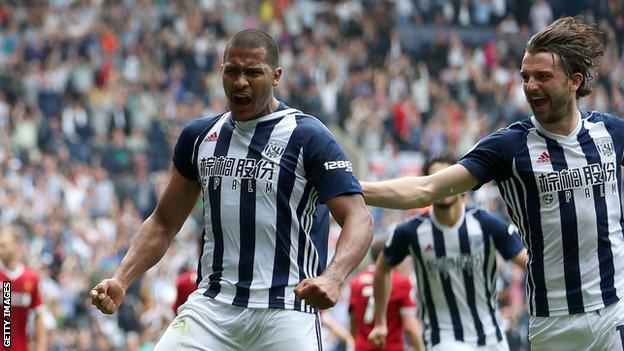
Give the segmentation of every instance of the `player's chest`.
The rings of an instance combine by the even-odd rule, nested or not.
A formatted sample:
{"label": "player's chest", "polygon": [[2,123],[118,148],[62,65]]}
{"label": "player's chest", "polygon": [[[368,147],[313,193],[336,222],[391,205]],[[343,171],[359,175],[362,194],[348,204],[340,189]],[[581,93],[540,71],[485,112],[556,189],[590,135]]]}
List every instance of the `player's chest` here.
{"label": "player's chest", "polygon": [[466,271],[471,271],[482,268],[485,248],[490,243],[485,239],[482,230],[476,230],[461,233],[456,230],[446,230],[432,233],[429,235],[419,235],[420,249],[423,264],[425,269],[430,273],[448,273]]}

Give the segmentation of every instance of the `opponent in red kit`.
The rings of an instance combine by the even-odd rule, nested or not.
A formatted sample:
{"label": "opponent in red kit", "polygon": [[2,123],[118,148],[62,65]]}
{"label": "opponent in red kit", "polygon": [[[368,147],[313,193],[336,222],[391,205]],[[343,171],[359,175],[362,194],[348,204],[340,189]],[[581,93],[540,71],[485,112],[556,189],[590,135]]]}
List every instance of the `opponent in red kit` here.
{"label": "opponent in red kit", "polygon": [[[12,229],[4,228],[0,230],[0,281],[2,279],[3,293],[8,286],[5,282],[10,282],[11,299],[10,318],[10,346],[3,343],[3,349],[8,349],[14,351],[28,351],[28,340],[26,329],[29,311],[34,310],[35,316],[34,351],[41,351],[46,350],[46,330],[44,324],[42,312],[43,303],[38,288],[39,278],[36,272],[22,264],[20,260],[20,252],[19,239]],[[5,312],[4,305],[5,300],[3,295],[3,312]],[[3,324],[8,319],[3,315]],[[7,342],[5,334],[3,340]]]}
{"label": "opponent in red kit", "polygon": [[174,313],[177,314],[177,310],[181,305],[185,303],[189,295],[197,289],[197,270],[190,270],[184,272],[178,276],[176,283],[176,299],[173,308]]}
{"label": "opponent in red kit", "polygon": [[[392,287],[387,313],[388,327],[388,333],[385,350],[393,351],[404,350],[404,330],[409,342],[416,351],[424,351],[424,346],[420,334],[420,326],[415,316],[416,310],[416,304],[411,296],[412,284],[409,278],[393,270],[391,277]],[[375,310],[373,294],[373,287],[374,265],[355,275],[351,281],[351,293],[349,307],[351,319],[351,331],[355,338],[355,351],[380,351],[374,345],[367,341],[367,337],[374,325],[374,314]],[[369,249],[374,262],[384,246],[384,240],[376,239]]]}

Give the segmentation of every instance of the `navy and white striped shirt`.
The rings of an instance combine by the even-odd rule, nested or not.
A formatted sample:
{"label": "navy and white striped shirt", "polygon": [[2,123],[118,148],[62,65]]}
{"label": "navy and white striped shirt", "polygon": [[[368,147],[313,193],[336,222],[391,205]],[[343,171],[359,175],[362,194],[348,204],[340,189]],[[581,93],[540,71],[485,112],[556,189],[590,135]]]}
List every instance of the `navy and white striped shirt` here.
{"label": "navy and white striped shirt", "polygon": [[556,316],[593,311],[615,303],[624,295],[624,220],[621,207],[621,170],[624,148],[624,121],[614,116],[596,112],[582,112],[580,122],[569,136],[561,136],[548,132],[533,118],[516,123],[483,139],[460,161],[482,184],[494,179],[507,205],[509,215],[518,228],[529,255],[529,273],[527,279],[527,295],[532,316]]}
{"label": "navy and white striped shirt", "polygon": [[361,188],[343,149],[328,130],[315,118],[280,104],[279,111],[250,121],[235,121],[229,112],[213,118],[200,118],[190,123],[182,132],[174,151],[174,165],[185,178],[201,182],[205,221],[203,250],[198,269],[199,290],[205,289],[204,294],[217,300],[239,306],[257,308],[279,308],[299,310],[312,313],[314,309],[294,297],[294,288],[303,279],[319,275],[326,267],[329,222],[327,200],[342,194],[361,193]]}
{"label": "navy and white striped shirt", "polygon": [[387,243],[384,252],[388,265],[398,265],[409,253],[413,260],[417,279],[419,298],[421,302],[420,313],[425,327],[424,340],[429,347],[446,340],[455,340],[481,346],[495,344],[503,340],[497,297],[496,282],[496,250],[506,259],[514,258],[522,249],[522,245],[515,229],[503,220],[479,208],[471,208],[465,209],[462,205],[462,216],[454,226],[448,227],[437,221],[433,209],[423,216],[418,216],[399,225]]}

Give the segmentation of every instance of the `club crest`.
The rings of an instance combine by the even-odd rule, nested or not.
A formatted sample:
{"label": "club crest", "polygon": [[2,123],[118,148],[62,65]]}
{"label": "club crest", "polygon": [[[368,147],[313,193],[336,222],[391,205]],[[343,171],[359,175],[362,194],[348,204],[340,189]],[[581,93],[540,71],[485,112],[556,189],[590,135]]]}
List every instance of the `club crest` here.
{"label": "club crest", "polygon": [[600,154],[606,157],[613,155],[614,151],[613,145],[610,138],[606,137],[602,137],[604,138],[599,138],[595,140],[595,143],[598,150]]}
{"label": "club crest", "polygon": [[267,144],[264,149],[263,154],[265,156],[268,158],[272,159],[280,157],[284,152],[286,148],[287,144],[283,141],[275,139],[271,139]]}

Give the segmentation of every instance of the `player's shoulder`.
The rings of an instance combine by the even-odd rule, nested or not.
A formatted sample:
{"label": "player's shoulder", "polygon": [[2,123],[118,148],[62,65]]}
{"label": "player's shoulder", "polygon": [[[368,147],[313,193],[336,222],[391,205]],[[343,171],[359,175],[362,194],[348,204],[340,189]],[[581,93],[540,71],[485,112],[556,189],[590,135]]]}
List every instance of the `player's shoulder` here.
{"label": "player's shoulder", "polygon": [[503,220],[499,215],[495,213],[490,211],[482,205],[478,204],[471,204],[466,206],[466,214],[471,216],[480,222],[496,220]]}
{"label": "player's shoulder", "polygon": [[210,115],[202,116],[195,118],[191,119],[184,127],[183,131],[190,133],[198,134],[202,131],[211,126],[215,124],[218,120],[224,116],[225,112],[217,115]]}
{"label": "player's shoulder", "polygon": [[28,279],[34,279],[38,280],[40,275],[39,275],[38,271],[33,268],[28,266],[24,266],[24,270],[22,276],[23,278]]}
{"label": "player's shoulder", "polygon": [[593,111],[581,111],[581,118],[594,123],[599,122],[603,122],[606,124],[613,124],[624,125],[624,120],[613,114],[603,112]]}
{"label": "player's shoulder", "polygon": [[425,213],[416,215],[398,224],[395,231],[405,231],[403,230],[412,231],[414,230],[424,223],[430,221],[429,213],[427,212]]}
{"label": "player's shoulder", "polygon": [[524,140],[529,133],[536,128],[532,121],[529,119],[525,119],[521,121],[515,122],[508,126],[500,129],[490,135],[491,138],[495,138],[500,139],[504,142],[512,142],[516,140]]}
{"label": "player's shoulder", "polygon": [[305,133],[316,134],[332,134],[330,130],[317,118],[313,115],[302,112],[302,111],[297,110],[293,113],[289,114],[296,122],[296,129],[301,132]]}

